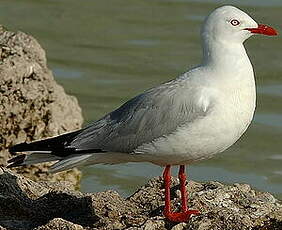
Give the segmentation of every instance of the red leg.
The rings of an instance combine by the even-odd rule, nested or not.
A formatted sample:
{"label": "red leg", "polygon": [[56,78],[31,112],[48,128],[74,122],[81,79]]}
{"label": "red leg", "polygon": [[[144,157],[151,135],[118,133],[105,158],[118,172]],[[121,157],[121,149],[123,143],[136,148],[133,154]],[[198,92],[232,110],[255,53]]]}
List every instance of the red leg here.
{"label": "red leg", "polygon": [[171,175],[170,171],[171,167],[170,165],[167,165],[164,170],[163,174],[165,189],[165,203],[164,214],[165,216],[169,216],[171,212],[170,195],[171,176]]}
{"label": "red leg", "polygon": [[185,167],[184,165],[180,165],[178,176],[180,183],[181,199],[182,212],[186,212],[187,210],[187,199],[186,184],[186,180]]}
{"label": "red leg", "polygon": [[171,177],[170,170],[171,166],[169,165],[167,166],[166,166],[163,174],[165,186],[165,205],[164,214],[166,218],[173,222],[181,222],[188,221],[190,217],[192,214],[196,215],[200,214],[198,210],[189,210],[187,206],[187,196],[185,182],[186,184],[185,166],[181,165],[179,169],[179,174],[178,174],[180,182],[181,200],[181,208],[182,208],[181,212],[174,212],[176,213],[171,212],[170,199],[170,191]]}

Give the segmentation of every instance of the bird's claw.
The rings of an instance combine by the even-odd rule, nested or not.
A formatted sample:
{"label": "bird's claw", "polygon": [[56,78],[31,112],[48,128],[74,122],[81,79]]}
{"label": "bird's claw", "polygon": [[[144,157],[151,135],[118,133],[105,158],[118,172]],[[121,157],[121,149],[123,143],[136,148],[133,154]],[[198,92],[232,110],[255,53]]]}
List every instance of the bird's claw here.
{"label": "bird's claw", "polygon": [[171,213],[173,212],[164,212],[165,217],[172,222],[186,222],[190,219],[191,215],[198,215],[201,213],[197,210],[186,210],[188,211],[177,212]]}

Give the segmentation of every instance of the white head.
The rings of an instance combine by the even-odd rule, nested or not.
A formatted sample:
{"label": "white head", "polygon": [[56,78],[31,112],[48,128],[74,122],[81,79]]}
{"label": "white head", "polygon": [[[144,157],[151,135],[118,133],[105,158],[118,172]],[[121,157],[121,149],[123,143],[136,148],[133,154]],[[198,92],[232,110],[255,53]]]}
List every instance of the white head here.
{"label": "white head", "polygon": [[205,42],[215,41],[233,43],[242,43],[253,34],[277,35],[277,32],[272,28],[268,26],[262,24],[258,25],[249,15],[237,8],[232,6],[223,6],[216,9],[206,18],[202,28],[202,37]]}

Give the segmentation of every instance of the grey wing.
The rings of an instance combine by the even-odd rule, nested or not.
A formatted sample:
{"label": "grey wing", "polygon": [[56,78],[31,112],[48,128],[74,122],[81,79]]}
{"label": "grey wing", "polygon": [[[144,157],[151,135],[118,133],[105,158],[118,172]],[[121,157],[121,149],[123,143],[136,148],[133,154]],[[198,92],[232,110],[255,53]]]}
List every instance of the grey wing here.
{"label": "grey wing", "polygon": [[116,110],[108,114],[104,117],[85,128],[72,142],[71,146],[80,149],[101,149],[105,151],[130,153],[139,146],[145,143],[148,143],[159,137],[167,135],[173,132],[178,127],[201,116],[204,116],[206,112],[200,107],[196,105],[194,95],[192,91],[189,94],[189,89],[175,80],[153,88],[135,97],[124,104]]}

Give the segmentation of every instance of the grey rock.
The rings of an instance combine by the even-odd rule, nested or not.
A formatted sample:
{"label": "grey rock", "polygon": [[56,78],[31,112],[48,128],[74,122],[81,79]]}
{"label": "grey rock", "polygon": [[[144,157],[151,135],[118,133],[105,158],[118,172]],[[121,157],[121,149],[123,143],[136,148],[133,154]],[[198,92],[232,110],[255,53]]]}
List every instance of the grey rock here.
{"label": "grey rock", "polygon": [[[11,157],[7,149],[12,145],[20,142],[37,140],[43,138],[54,136],[62,133],[80,128],[83,121],[80,108],[75,97],[67,95],[62,87],[56,83],[51,72],[47,66],[45,52],[33,37],[22,32],[12,32],[6,30],[0,25],[0,134],[0,165],[6,165],[7,160]],[[71,181],[76,184],[79,180],[80,174],[78,170],[74,170],[64,173],[53,175],[47,173],[49,163],[29,167],[14,169],[18,172],[35,180],[42,180],[42,179],[54,181],[65,180]]]}
{"label": "grey rock", "polygon": [[[3,168],[0,173],[0,227],[8,229],[38,229],[99,229],[108,230],[113,229],[148,230],[152,229],[191,230],[239,230],[243,229],[254,230],[277,230],[282,229],[282,206],[281,202],[268,193],[253,190],[250,186],[245,184],[225,185],[218,182],[211,182],[201,183],[190,181],[187,185],[190,198],[188,203],[190,208],[201,210],[201,215],[192,217],[187,223],[171,223],[163,217],[162,212],[164,205],[164,196],[162,192],[163,187],[162,178],[153,178],[128,198],[124,198],[114,191],[108,191],[91,194],[84,194],[74,190],[65,183],[42,183],[33,181]],[[176,212],[181,207],[178,195],[179,186],[177,179],[173,178],[171,199]]]}
{"label": "grey rock", "polygon": [[155,218],[153,219],[149,219],[142,225],[141,225],[139,229],[146,230],[158,230],[165,229],[165,223],[164,219]]}
{"label": "grey rock", "polygon": [[171,228],[171,230],[181,230],[186,229],[186,228],[188,224],[186,223],[180,223],[176,225]]}
{"label": "grey rock", "polygon": [[54,182],[47,186],[43,183],[38,183],[12,172],[12,171],[3,169],[0,178],[0,225],[8,229],[32,229],[44,225],[53,219],[59,217],[67,221],[74,223],[79,223],[81,222],[89,225],[95,222],[97,218],[94,212],[91,196],[89,195],[85,195],[77,191],[72,191],[71,188],[67,188],[65,183],[57,183],[55,186]]}
{"label": "grey rock", "polygon": [[75,224],[60,218],[54,218],[45,225],[39,227],[35,229],[38,230],[82,230],[84,229],[81,225]]}

